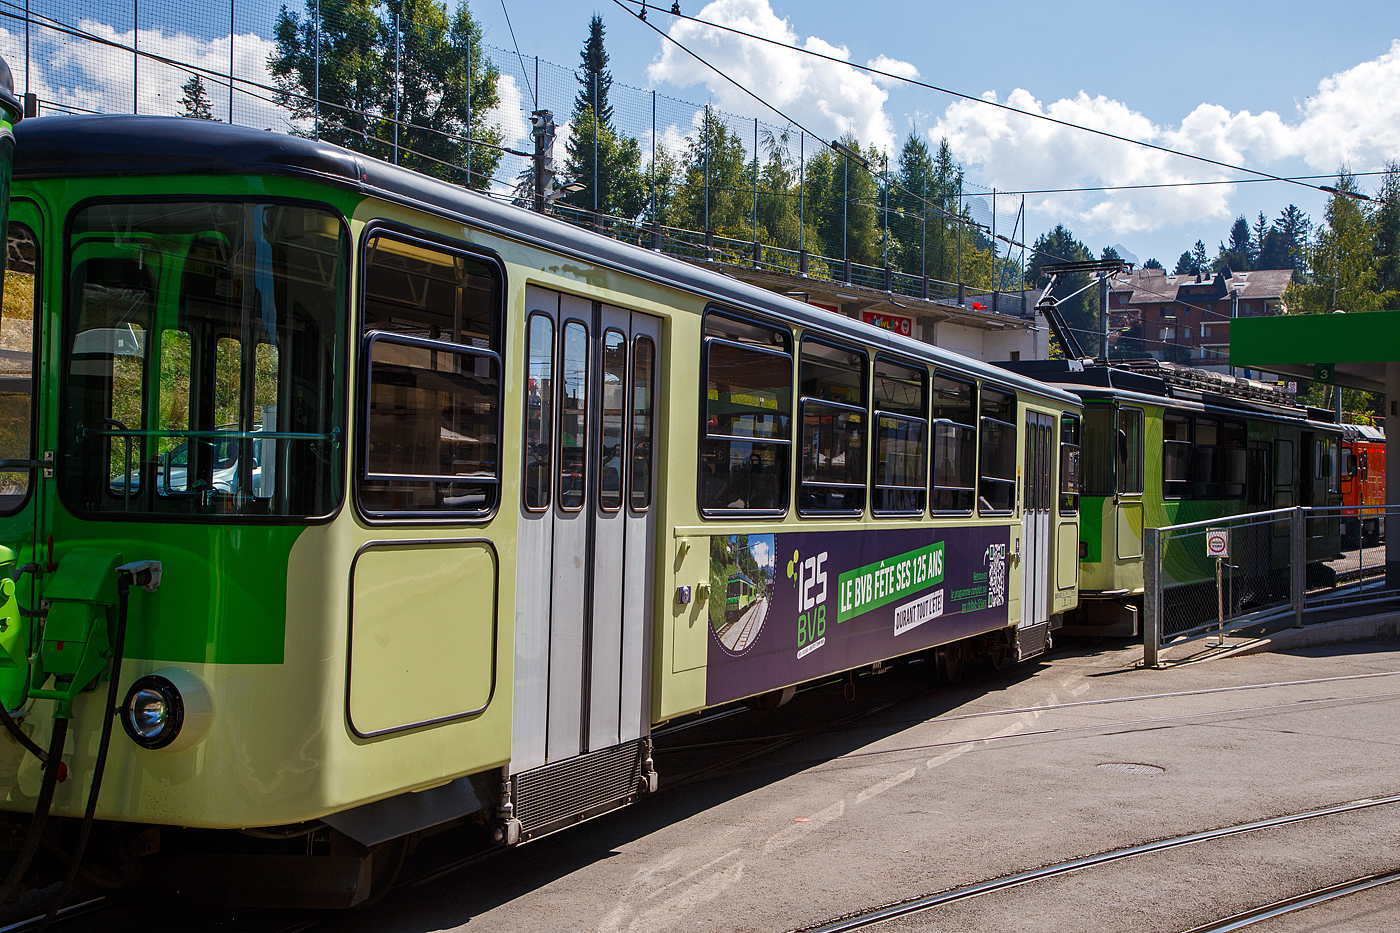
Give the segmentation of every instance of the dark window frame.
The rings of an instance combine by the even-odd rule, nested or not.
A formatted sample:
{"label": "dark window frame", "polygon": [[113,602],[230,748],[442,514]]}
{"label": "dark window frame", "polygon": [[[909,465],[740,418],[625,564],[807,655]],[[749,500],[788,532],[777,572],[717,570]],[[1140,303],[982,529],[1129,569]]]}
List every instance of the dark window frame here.
{"label": "dark window frame", "polygon": [[[1059,455],[1057,467],[1059,474],[1057,478],[1057,508],[1060,515],[1077,515],[1079,511],[1079,502],[1083,489],[1082,444],[1082,415],[1062,410],[1057,427],[1059,438]],[[1072,421],[1074,426],[1072,442],[1066,439],[1065,422]],[[1072,471],[1077,482],[1077,487],[1072,490],[1066,488],[1068,476]],[[1073,463],[1073,470],[1068,469],[1071,459]],[[1073,450],[1071,457],[1067,460],[1066,455]]]}
{"label": "dark window frame", "polygon": [[[39,447],[38,414],[42,397],[40,356],[41,336],[47,322],[42,319],[43,297],[43,265],[45,246],[39,234],[27,223],[11,219],[10,224],[22,227],[29,231],[35,245],[34,302],[32,317],[30,376],[30,404],[28,432],[28,450],[27,459],[36,459]],[[10,471],[26,475],[24,492],[11,507],[0,509],[0,517],[8,517],[22,513],[32,500],[40,473],[37,469]],[[25,198],[14,198],[11,203],[23,201],[40,214],[40,220],[48,219],[39,210],[37,203]],[[7,262],[5,269],[10,270]]]}
{"label": "dark window frame", "polygon": [[[527,312],[524,333],[524,365],[526,385],[523,402],[522,445],[521,453],[522,471],[521,507],[526,512],[537,514],[548,512],[553,504],[554,478],[554,445],[557,386],[556,368],[557,360],[558,329],[553,316],[542,311]],[[529,437],[530,401],[528,382],[531,377],[531,327],[537,317],[548,323],[550,330],[548,354],[550,369],[550,392],[548,426],[548,459],[545,465],[547,480],[544,485],[545,501],[542,505],[530,506],[525,498],[529,487],[530,453],[526,441]],[[542,414],[541,424],[544,431],[544,419]]]}
{"label": "dark window frame", "polygon": [[[343,393],[352,382],[359,384],[350,366],[351,347],[356,344],[354,312],[358,307],[360,281],[350,272],[359,248],[347,216],[333,204],[308,198],[266,195],[176,194],[154,194],[139,192],[84,198],[71,205],[64,219],[61,239],[63,255],[57,317],[59,347],[71,346],[74,336],[67,312],[73,271],[71,246],[74,225],[80,213],[94,206],[132,204],[235,204],[292,206],[322,212],[334,218],[340,229],[347,259],[337,316],[339,348],[336,360],[342,375],[337,386]],[[355,417],[347,403],[340,410],[342,426],[332,429],[341,433],[331,442],[340,472],[340,484],[333,502],[323,514],[307,516],[197,514],[90,511],[71,501],[63,483],[57,484],[59,501],[71,514],[84,520],[120,522],[152,522],[186,524],[297,526],[324,525],[336,520],[345,505],[352,483],[345,432]],[[54,454],[56,463],[64,462],[72,449],[67,432],[59,429]],[[60,376],[58,391],[58,424],[69,404],[67,379]]]}
{"label": "dark window frame", "polygon": [[[590,501],[589,449],[591,434],[589,421],[592,411],[592,368],[594,361],[592,342],[593,333],[591,323],[575,316],[561,317],[559,322],[556,361],[559,389],[556,413],[559,426],[554,439],[554,470],[551,480],[554,486],[554,502],[559,511],[571,514],[581,513]],[[565,355],[567,351],[566,333],[572,325],[581,328],[584,335],[584,359],[585,371],[582,381],[584,401],[583,416],[581,496],[576,505],[566,505],[564,485],[564,434],[563,421],[565,410]]]}
{"label": "dark window frame", "polygon": [[[655,499],[657,438],[656,434],[659,367],[657,342],[650,334],[633,334],[630,342],[628,380],[626,441],[629,455],[627,471],[628,485],[624,495],[630,515],[643,515],[650,512]],[[651,446],[647,459],[645,502],[638,505],[636,479],[637,450],[636,423],[638,412],[636,405],[636,385],[638,348],[644,340],[650,346],[649,381],[649,395],[645,412],[647,423],[647,439]]]}
{"label": "dark window frame", "polygon": [[[785,518],[790,510],[795,485],[792,481],[794,472],[794,445],[797,359],[793,349],[793,335],[790,325],[760,314],[742,311],[725,306],[711,306],[706,309],[701,321],[700,386],[697,417],[696,509],[703,520],[726,520],[736,518]],[[788,362],[789,376],[788,386],[793,405],[788,411],[789,435],[786,439],[759,439],[725,435],[711,435],[708,431],[708,391],[711,346],[716,342],[726,345],[785,358]],[[787,447],[780,461],[784,469],[781,507],[772,509],[721,509],[707,508],[704,501],[704,478],[703,453],[706,442],[711,439],[723,441],[758,442]],[[763,345],[707,333],[712,317],[746,326],[759,327],[772,332],[781,338],[780,345]]]}
{"label": "dark window frame", "polygon": [[[824,406],[862,416],[865,420],[863,429],[859,433],[863,440],[861,454],[864,459],[863,478],[859,483],[821,482],[806,483],[802,478],[800,469],[794,471],[793,489],[798,501],[797,512],[799,518],[859,518],[864,516],[867,508],[866,494],[870,480],[871,393],[870,384],[873,368],[871,354],[865,346],[849,346],[819,331],[807,330],[802,335],[797,351],[794,355],[796,365],[795,396],[798,409],[793,431],[799,435],[793,443],[800,448],[806,423],[806,411],[809,404]],[[802,351],[809,342],[842,352],[853,353],[860,357],[860,382],[865,404],[862,406],[802,395]],[[859,508],[833,509],[805,508],[800,504],[803,486],[814,488],[860,490],[862,500]]]}
{"label": "dark window frame", "polygon": [[[353,423],[361,428],[355,441],[354,501],[356,512],[365,522],[379,526],[410,525],[474,525],[490,522],[501,508],[503,482],[506,375],[504,364],[507,354],[506,309],[509,281],[506,267],[498,253],[471,243],[407,224],[375,218],[365,225],[355,246],[358,266],[354,290],[355,306],[354,333],[346,342],[358,348],[356,383],[358,395]],[[365,476],[362,466],[367,460],[367,435],[369,387],[370,336],[376,333],[391,337],[408,336],[382,331],[364,331],[364,310],[367,285],[369,242],[377,236],[387,236],[427,249],[456,253],[487,266],[496,279],[496,328],[500,346],[484,353],[497,359],[499,388],[496,407],[497,444],[495,482],[498,490],[495,503],[490,510],[451,512],[405,510],[379,513],[364,507],[361,491]],[[453,351],[464,350],[482,353],[484,349],[443,341],[427,341],[427,343],[440,343]]]}
{"label": "dark window frame", "polygon": [[[1013,515],[1016,511],[1018,478],[1016,473],[1017,461],[1016,443],[1024,441],[1023,430],[1014,422],[1006,422],[984,414],[983,392],[996,392],[1010,397],[1011,417],[1018,418],[1018,399],[1015,391],[989,383],[982,383],[978,386],[977,399],[977,493],[975,498],[978,515],[997,516]],[[984,425],[989,422],[1009,430],[1014,438],[1011,459],[1012,473],[1009,478],[986,474],[984,459],[984,442],[988,432],[984,431]],[[982,507],[982,502],[987,501],[983,494],[983,484],[988,482],[1000,487],[1010,486],[1010,505],[1006,508]]]}
{"label": "dark window frame", "polygon": [[[600,434],[596,448],[597,457],[595,465],[594,489],[599,512],[611,515],[620,513],[628,496],[628,444],[630,432],[631,399],[628,390],[631,385],[631,343],[627,334],[613,324],[602,328],[599,346],[599,370],[598,429]],[[619,439],[621,467],[619,473],[615,504],[606,499],[602,485],[605,465],[606,420],[607,362],[607,342],[609,333],[620,337],[623,357],[621,379],[622,408],[618,409],[621,419]]]}
{"label": "dark window frame", "polygon": [[[929,442],[930,446],[929,489],[929,509],[932,516],[970,516],[974,514],[977,502],[977,482],[980,465],[978,457],[979,439],[980,388],[976,379],[958,374],[944,375],[941,369],[935,368],[929,389],[930,401]],[[936,447],[935,436],[937,425],[947,424],[958,430],[972,431],[972,486],[955,486],[941,485],[936,482],[937,468],[933,463],[933,454]],[[970,387],[972,405],[971,424],[937,417],[933,410],[936,400],[937,382],[940,378]],[[969,493],[967,509],[938,509],[933,506],[939,489],[950,490],[961,493]]]}
{"label": "dark window frame", "polygon": [[[928,366],[883,352],[876,352],[870,370],[871,445],[868,469],[870,486],[869,499],[871,515],[877,517],[921,517],[926,514],[928,506],[929,469],[932,438],[930,413],[932,400],[930,391],[931,379]],[[924,433],[922,478],[917,486],[889,486],[878,483],[877,467],[880,438],[880,424],[883,416],[922,424]],[[920,375],[921,414],[916,416],[903,411],[881,409],[875,388],[879,377],[877,370],[882,361],[918,371]],[[877,507],[877,491],[908,492],[919,492],[922,502],[918,509],[890,509]]]}

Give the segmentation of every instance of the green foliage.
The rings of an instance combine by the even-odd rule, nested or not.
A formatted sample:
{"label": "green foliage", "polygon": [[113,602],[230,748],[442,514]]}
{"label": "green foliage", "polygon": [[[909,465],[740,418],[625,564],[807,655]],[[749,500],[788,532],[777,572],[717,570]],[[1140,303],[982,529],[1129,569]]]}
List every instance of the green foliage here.
{"label": "green foliage", "polygon": [[1194,265],[1192,254],[1189,250],[1183,252],[1179,257],[1173,270],[1173,275],[1194,275],[1199,272],[1199,268]]}
{"label": "green foliage", "polygon": [[649,193],[641,167],[641,154],[639,140],[619,134],[613,123],[613,109],[608,99],[613,79],[607,66],[609,58],[605,48],[605,30],[601,16],[595,14],[590,21],[590,32],[581,55],[583,69],[575,75],[579,85],[570,121],[571,133],[567,143],[564,173],[568,180],[585,186],[583,190],[567,195],[561,200],[576,207],[631,219],[641,214]]}
{"label": "green foliage", "polygon": [[[274,31],[276,45],[268,63],[278,90],[278,103],[306,126],[295,131],[383,159],[394,158],[395,121],[398,123],[398,163],[424,173],[460,183],[464,177],[461,166],[470,165],[467,187],[488,189],[502,153],[489,145],[501,143],[499,130],[484,123],[484,117],[497,103],[498,69],[483,55],[481,30],[463,1],[452,15],[434,0],[392,0],[382,5],[366,0],[308,0],[304,16],[282,7]],[[318,35],[320,58],[318,71],[316,57]]]}
{"label": "green foliage", "polygon": [[1254,267],[1257,251],[1250,225],[1243,215],[1239,215],[1231,227],[1229,245],[1221,243],[1217,256],[1212,265],[1212,271],[1222,272],[1226,269],[1236,272],[1247,271]]}
{"label": "green foliage", "polygon": [[[1088,287],[1094,278],[1087,272],[1059,275],[1050,294],[1060,302],[1059,309],[1067,325],[1072,329],[1075,339],[1086,353],[1095,353],[1098,349],[1099,319],[1098,288]],[[1030,279],[1038,284],[1046,274],[1042,272],[1043,266],[1066,261],[1090,261],[1095,258],[1085,244],[1078,240],[1068,228],[1061,224],[1037,238],[1034,244],[1034,253],[1030,263]]]}
{"label": "green foliage", "polygon": [[[1376,206],[1374,211],[1377,288],[1384,293],[1400,293],[1400,162],[1392,160],[1387,163],[1381,186],[1376,198]],[[1388,306],[1396,307],[1392,301]]]}
{"label": "green foliage", "polygon": [[1286,297],[1291,312],[1298,313],[1322,313],[1336,310],[1360,312],[1382,309],[1396,296],[1382,292],[1376,261],[1377,222],[1360,202],[1346,193],[1358,191],[1354,175],[1344,169],[1339,175],[1335,186],[1338,192],[1330,197],[1325,210],[1325,222],[1305,252],[1310,273],[1305,279],[1290,285]]}
{"label": "green foliage", "polygon": [[1145,263],[1144,261],[1142,268],[1147,269],[1156,269],[1160,270],[1164,269],[1163,265],[1155,258],[1149,258]]}
{"label": "green foliage", "polygon": [[1209,262],[1205,245],[1202,240],[1198,239],[1193,247],[1191,255],[1191,259],[1194,269],[1194,274],[1202,274],[1209,270]]}
{"label": "green foliage", "polygon": [[182,87],[183,95],[180,101],[182,108],[182,116],[191,118],[215,121],[212,111],[210,101],[201,75],[195,73]]}

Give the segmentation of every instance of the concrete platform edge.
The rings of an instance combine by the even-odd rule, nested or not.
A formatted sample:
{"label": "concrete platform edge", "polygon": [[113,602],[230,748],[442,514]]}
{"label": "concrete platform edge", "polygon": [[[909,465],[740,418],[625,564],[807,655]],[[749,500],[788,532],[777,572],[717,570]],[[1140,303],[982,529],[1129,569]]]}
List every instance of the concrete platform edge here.
{"label": "concrete platform edge", "polygon": [[1375,615],[1310,625],[1300,629],[1290,629],[1248,642],[1213,655],[1213,659],[1287,650],[1384,638],[1400,638],[1400,613],[1390,612]]}

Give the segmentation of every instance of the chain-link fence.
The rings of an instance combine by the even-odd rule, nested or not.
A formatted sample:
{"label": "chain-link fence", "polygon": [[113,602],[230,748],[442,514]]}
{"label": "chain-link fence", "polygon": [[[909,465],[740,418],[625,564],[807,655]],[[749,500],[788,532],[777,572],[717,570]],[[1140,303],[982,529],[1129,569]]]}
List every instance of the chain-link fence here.
{"label": "chain-link fence", "polygon": [[0,0],[0,51],[11,64],[31,116],[64,113],[193,115],[323,139],[528,206],[533,167],[529,114],[550,109],[558,122],[555,169],[578,186],[554,207],[562,219],[682,256],[843,282],[913,297],[963,301],[969,293],[992,296],[979,302],[985,309],[1031,315],[1023,295],[1025,256],[1024,200],[965,183],[956,167],[939,167],[937,147],[929,144],[921,159],[901,160],[897,140],[881,140],[892,152],[846,137],[841,149],[797,126],[735,114],[615,82],[491,45],[461,8],[441,8],[430,0],[406,0],[374,6],[359,0],[216,0],[195,4],[164,0]]}
{"label": "chain-link fence", "polygon": [[1145,664],[1156,667],[1161,649],[1239,627],[1289,617],[1299,627],[1309,612],[1400,600],[1400,590],[1390,588],[1386,576],[1383,536],[1388,517],[1400,520],[1400,505],[1368,508],[1306,507],[1274,510],[1146,530],[1144,537]]}

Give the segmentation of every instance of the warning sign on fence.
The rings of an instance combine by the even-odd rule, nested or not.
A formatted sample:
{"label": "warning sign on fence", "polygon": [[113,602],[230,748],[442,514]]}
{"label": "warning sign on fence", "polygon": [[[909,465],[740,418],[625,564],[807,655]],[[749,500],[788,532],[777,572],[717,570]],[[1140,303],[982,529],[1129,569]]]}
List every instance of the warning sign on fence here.
{"label": "warning sign on fence", "polygon": [[1208,529],[1206,533],[1207,555],[1214,558],[1229,558],[1229,534],[1228,529]]}

